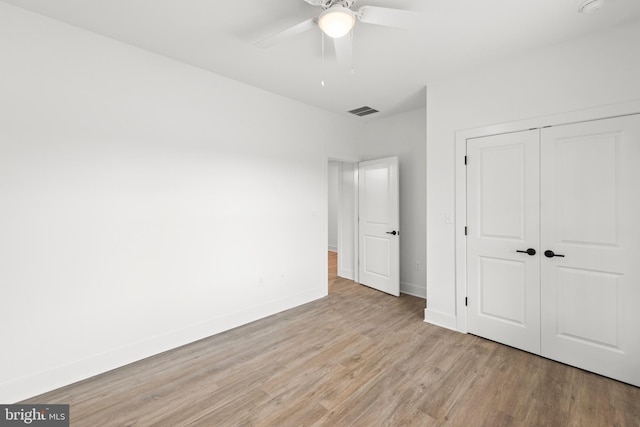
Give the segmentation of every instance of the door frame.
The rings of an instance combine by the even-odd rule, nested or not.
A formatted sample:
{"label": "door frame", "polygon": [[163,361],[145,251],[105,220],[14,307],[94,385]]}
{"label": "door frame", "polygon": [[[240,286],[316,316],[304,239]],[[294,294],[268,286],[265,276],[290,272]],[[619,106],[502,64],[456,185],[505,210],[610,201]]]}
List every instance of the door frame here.
{"label": "door frame", "polygon": [[465,163],[467,140],[473,138],[537,129],[553,126],[611,118],[640,113],[640,100],[626,103],[596,107],[587,109],[486,126],[455,132],[455,152],[454,156],[455,190],[455,222],[454,226],[455,238],[455,314],[431,313],[429,317],[434,319],[441,326],[464,333],[468,333],[465,299],[467,295],[467,250],[465,230],[467,223],[467,176]]}
{"label": "door frame", "polygon": [[[322,275],[322,283],[325,288],[325,293],[328,294],[328,258],[327,256],[328,246],[328,170],[329,162],[337,162],[350,164],[354,166],[354,209],[352,221],[354,232],[353,240],[354,254],[354,276],[353,280],[357,283],[359,279],[358,262],[359,256],[358,233],[358,187],[359,183],[358,178],[358,164],[359,160],[352,158],[343,158],[331,156],[323,156],[324,160],[323,165],[323,201],[322,210],[323,214],[322,223],[322,258],[323,262]],[[338,258],[344,238],[341,234],[342,232],[340,224],[338,226]],[[339,211],[342,211],[341,203],[342,187],[340,184],[339,191]],[[340,176],[342,171],[342,167],[340,167]],[[341,220],[339,216],[339,223]]]}

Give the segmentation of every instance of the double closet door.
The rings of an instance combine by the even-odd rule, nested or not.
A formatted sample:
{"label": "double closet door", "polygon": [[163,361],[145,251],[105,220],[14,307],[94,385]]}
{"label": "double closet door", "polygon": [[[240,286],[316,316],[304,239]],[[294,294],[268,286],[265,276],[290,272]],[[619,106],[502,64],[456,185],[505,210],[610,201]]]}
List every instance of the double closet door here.
{"label": "double closet door", "polygon": [[635,385],[640,387],[640,115],[627,116],[472,139],[467,140],[467,266],[468,328],[471,333]]}

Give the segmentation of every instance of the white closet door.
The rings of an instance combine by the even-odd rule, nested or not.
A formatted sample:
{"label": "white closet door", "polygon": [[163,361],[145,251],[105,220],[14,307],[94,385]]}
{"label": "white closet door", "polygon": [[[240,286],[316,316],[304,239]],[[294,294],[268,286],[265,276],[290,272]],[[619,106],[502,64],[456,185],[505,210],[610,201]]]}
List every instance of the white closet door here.
{"label": "white closet door", "polygon": [[[469,332],[534,353],[540,353],[540,316],[539,187],[539,130],[535,130],[473,139],[467,142],[468,165],[467,170],[467,203],[468,211],[467,264],[468,320]],[[525,251],[532,249],[530,256]]]}
{"label": "white closet door", "polygon": [[[626,382],[640,386],[640,168],[640,116],[635,115],[543,129],[541,143],[541,254],[542,355],[575,366]],[[544,256],[544,251],[552,251],[557,256]]]}

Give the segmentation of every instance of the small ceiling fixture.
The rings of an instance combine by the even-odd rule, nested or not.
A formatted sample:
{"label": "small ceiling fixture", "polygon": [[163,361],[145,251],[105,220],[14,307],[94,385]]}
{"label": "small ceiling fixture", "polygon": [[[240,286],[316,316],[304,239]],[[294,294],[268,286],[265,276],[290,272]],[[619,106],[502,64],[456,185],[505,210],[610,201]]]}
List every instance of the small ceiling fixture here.
{"label": "small ceiling fixture", "polygon": [[332,38],[340,38],[349,33],[354,26],[356,21],[354,12],[350,9],[341,5],[336,4],[323,11],[318,19],[318,25],[323,32],[328,36]]}
{"label": "small ceiling fixture", "polygon": [[603,7],[604,3],[604,0],[585,0],[581,5],[578,10],[582,13],[591,13],[595,12],[599,10]]}

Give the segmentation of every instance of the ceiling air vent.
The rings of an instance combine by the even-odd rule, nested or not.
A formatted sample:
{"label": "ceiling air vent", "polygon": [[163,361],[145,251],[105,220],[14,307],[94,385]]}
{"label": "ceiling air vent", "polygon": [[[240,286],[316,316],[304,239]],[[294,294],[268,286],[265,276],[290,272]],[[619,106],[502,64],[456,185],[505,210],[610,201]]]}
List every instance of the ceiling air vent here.
{"label": "ceiling air vent", "polygon": [[364,107],[357,108],[349,111],[349,113],[362,117],[367,115],[379,112],[379,111],[367,106],[362,106]]}

